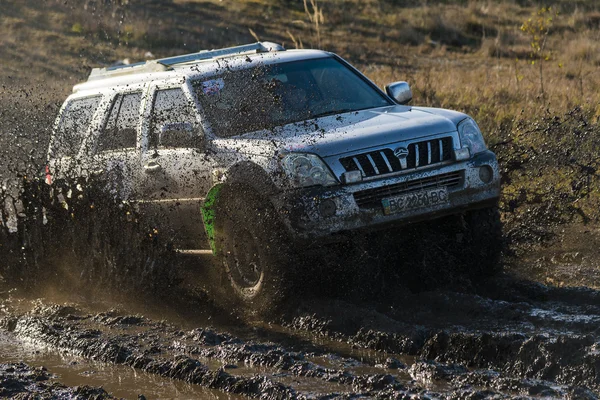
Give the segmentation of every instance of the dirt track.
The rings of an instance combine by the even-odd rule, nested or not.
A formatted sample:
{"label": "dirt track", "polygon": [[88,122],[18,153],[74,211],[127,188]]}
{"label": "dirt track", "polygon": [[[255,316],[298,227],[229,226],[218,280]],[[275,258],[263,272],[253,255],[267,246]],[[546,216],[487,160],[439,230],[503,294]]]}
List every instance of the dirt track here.
{"label": "dirt track", "polygon": [[590,289],[562,289],[501,277],[492,282],[464,290],[427,292],[416,294],[401,289],[393,302],[358,304],[338,299],[313,299],[302,302],[298,308],[281,320],[270,323],[244,323],[232,317],[209,320],[212,313],[218,314],[211,305],[198,300],[177,306],[189,310],[178,316],[165,306],[153,305],[146,309],[154,318],[143,317],[126,308],[96,312],[105,305],[78,303],[56,304],[47,300],[23,301],[6,293],[2,302],[2,329],[19,340],[68,352],[104,363],[125,365],[150,373],[226,392],[261,398],[326,398],[362,396],[377,398],[511,398],[516,397],[595,398],[600,386],[600,378],[597,325],[600,320],[600,294]]}

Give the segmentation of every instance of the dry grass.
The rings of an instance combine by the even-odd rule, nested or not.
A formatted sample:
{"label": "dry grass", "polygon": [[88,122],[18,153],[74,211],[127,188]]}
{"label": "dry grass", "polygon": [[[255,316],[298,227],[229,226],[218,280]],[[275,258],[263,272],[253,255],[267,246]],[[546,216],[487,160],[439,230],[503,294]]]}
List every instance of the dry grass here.
{"label": "dry grass", "polygon": [[[511,1],[404,2],[404,7],[390,1],[325,0],[310,2],[248,0],[162,1],[144,2],[133,0],[108,3],[90,0],[84,2],[49,0],[45,2],[9,0],[0,5],[0,13],[5,15],[0,21],[0,53],[11,76],[29,78],[21,68],[28,55],[34,54],[32,67],[47,73],[57,73],[57,78],[83,77],[90,66],[110,63],[120,58],[143,59],[146,51],[158,56],[253,41],[254,37],[281,42],[291,47],[321,47],[335,51],[369,71],[373,80],[382,85],[392,80],[407,79],[415,86],[415,101],[432,105],[451,106],[477,112],[485,103],[497,114],[483,116],[486,128],[525,107],[544,106],[565,110],[575,104],[593,106],[598,78],[595,70],[600,63],[600,8],[590,0],[577,2],[555,1],[555,6],[560,12],[551,29],[547,45],[552,57],[543,63],[548,75],[543,79],[549,94],[540,102],[539,75],[532,63],[531,40],[518,28],[538,7],[522,7]],[[21,50],[26,42],[27,52]]]}
{"label": "dry grass", "polygon": [[[44,74],[71,82],[84,78],[90,66],[110,63],[123,57],[137,62],[149,51],[158,56],[253,41],[254,37],[281,42],[291,47],[307,47],[318,46],[335,51],[367,71],[370,77],[381,86],[394,80],[407,80],[413,85],[416,104],[457,108],[474,114],[486,131],[491,132],[505,120],[519,117],[523,110],[540,110],[548,108],[560,112],[579,105],[598,115],[600,77],[597,71],[600,61],[600,6],[589,0],[571,1],[559,0],[552,2],[558,13],[552,23],[547,42],[548,60],[539,59],[531,51],[531,39],[519,29],[539,8],[535,6],[524,7],[513,1],[407,1],[403,6],[391,1],[326,0],[297,2],[286,0],[187,0],[142,2],[138,0],[117,1],[109,3],[91,0],[83,2],[51,0],[7,0],[0,5],[0,55],[4,61],[3,82],[8,75],[22,82]],[[538,63],[543,63],[545,96],[541,96]]]}

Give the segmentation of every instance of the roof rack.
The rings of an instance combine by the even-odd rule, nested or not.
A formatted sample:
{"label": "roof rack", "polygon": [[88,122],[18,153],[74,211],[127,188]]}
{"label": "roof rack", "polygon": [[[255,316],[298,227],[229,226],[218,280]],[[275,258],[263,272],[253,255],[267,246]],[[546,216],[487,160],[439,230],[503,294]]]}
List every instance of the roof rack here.
{"label": "roof rack", "polygon": [[270,42],[258,42],[251,44],[243,45],[221,49],[205,50],[195,53],[136,63],[112,66],[103,68],[93,68],[88,78],[89,81],[104,79],[111,77],[141,73],[156,72],[172,70],[173,65],[236,55],[247,53],[258,53],[280,51],[285,51],[284,47],[278,44]]}

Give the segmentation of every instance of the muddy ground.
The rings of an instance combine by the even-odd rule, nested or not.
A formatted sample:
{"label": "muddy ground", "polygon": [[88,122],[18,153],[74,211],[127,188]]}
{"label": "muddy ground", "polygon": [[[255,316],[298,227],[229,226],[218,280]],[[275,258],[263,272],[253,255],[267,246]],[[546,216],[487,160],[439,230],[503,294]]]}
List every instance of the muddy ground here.
{"label": "muddy ground", "polygon": [[45,367],[33,368],[26,364],[20,363],[12,363],[0,364],[0,396],[5,397],[17,397],[26,398],[26,396],[41,398],[61,398],[100,399],[114,399],[101,388],[97,388],[85,386],[77,387],[69,387],[53,380],[54,376],[48,372]]}
{"label": "muddy ground", "polygon": [[[0,326],[4,339],[38,351],[55,351],[68,362],[72,357],[107,368],[127,368],[168,381],[178,381],[207,390],[159,392],[153,385],[142,385],[145,398],[320,398],[440,398],[473,399],[496,398],[554,398],[595,399],[600,388],[600,358],[598,328],[600,320],[600,292],[587,288],[546,286],[505,273],[489,281],[417,293],[398,285],[398,291],[384,300],[355,301],[350,298],[313,296],[301,300],[288,312],[266,321],[245,320],[216,307],[204,296],[191,296],[182,287],[180,299],[156,302],[120,298],[91,301],[76,293],[46,291],[41,298],[6,287],[2,293]],[[23,388],[44,398],[60,398],[62,392],[78,398],[89,398],[86,390],[98,398],[111,398],[103,389],[75,387],[61,383],[61,376],[70,374],[13,362],[0,366],[0,394],[17,395]],[[129,386],[130,392],[116,386],[117,396],[135,398],[135,389]],[[20,351],[17,357],[40,365],[29,353]],[[75,381],[85,386],[87,375],[84,370]],[[116,373],[101,385],[114,385]]]}

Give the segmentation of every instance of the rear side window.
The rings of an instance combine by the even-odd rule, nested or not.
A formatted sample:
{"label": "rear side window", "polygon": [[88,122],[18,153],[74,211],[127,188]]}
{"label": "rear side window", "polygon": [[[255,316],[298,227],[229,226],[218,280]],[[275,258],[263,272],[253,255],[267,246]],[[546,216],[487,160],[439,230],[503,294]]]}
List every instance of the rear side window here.
{"label": "rear side window", "polygon": [[72,157],[76,155],[82,144],[91,122],[101,100],[102,96],[96,96],[70,100],[64,109],[53,139],[50,154],[54,157],[58,158],[65,157]]}
{"label": "rear side window", "polygon": [[137,128],[140,117],[139,111],[142,97],[141,91],[131,93],[117,95],[113,104],[106,124],[100,136],[97,148],[99,152],[129,148],[135,148],[137,140]]}
{"label": "rear side window", "polygon": [[152,112],[150,135],[150,148],[165,147],[195,147],[199,139],[199,128],[196,121],[195,108],[192,102],[186,98],[185,94],[181,88],[158,90],[155,95]]}

